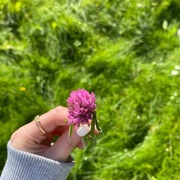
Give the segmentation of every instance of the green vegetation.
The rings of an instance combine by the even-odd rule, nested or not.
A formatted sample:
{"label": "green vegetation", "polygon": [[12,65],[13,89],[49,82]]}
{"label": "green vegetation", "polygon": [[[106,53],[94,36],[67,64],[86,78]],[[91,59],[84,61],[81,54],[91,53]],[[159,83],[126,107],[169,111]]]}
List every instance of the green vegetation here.
{"label": "green vegetation", "polygon": [[179,89],[180,75],[180,9],[179,0],[143,0],[132,1],[128,0],[70,0],[62,1],[50,0],[0,0],[0,122],[0,170],[4,166],[6,155],[6,144],[12,132],[22,125],[32,120],[37,114],[41,114],[58,105],[66,106],[66,101],[71,90],[84,88],[95,93],[97,97],[98,111],[98,118],[103,131],[98,137],[97,144],[93,150],[86,152],[75,150],[74,154],[76,164],[68,179],[81,180],[97,180],[180,180],[180,93]]}

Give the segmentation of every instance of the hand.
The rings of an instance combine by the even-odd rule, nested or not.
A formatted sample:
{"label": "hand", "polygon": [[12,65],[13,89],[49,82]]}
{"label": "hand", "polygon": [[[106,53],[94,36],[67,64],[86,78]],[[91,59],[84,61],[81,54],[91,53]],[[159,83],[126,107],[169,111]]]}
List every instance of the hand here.
{"label": "hand", "polygon": [[[41,126],[46,132],[46,134],[43,134],[35,122],[36,121],[33,121],[23,126],[16,131],[12,134],[10,142],[13,147],[20,150],[39,155],[55,160],[63,162],[66,162],[72,150],[77,146],[81,148],[83,146],[80,135],[79,137],[76,132],[78,128],[77,126],[74,126],[71,137],[69,137],[69,127],[67,123],[64,122],[68,119],[67,118],[68,113],[67,108],[60,106],[59,106],[40,116],[39,117],[39,121],[40,119]],[[55,143],[53,144],[53,137],[56,135],[60,136],[59,137]]]}

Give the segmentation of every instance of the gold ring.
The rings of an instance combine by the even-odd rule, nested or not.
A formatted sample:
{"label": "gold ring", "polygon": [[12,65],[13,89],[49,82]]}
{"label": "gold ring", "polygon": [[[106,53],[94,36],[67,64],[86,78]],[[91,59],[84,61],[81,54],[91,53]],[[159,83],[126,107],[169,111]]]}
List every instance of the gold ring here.
{"label": "gold ring", "polygon": [[37,126],[44,135],[48,134],[47,133],[42,126],[40,122],[39,116],[40,117],[38,114],[34,119],[35,122]]}

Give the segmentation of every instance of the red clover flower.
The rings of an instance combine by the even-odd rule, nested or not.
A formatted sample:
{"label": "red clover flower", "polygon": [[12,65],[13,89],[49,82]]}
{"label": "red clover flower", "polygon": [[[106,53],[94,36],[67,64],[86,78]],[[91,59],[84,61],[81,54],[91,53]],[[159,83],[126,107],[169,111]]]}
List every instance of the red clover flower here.
{"label": "red clover flower", "polygon": [[77,91],[73,91],[70,93],[70,97],[67,99],[68,111],[68,123],[71,124],[78,124],[76,125],[84,124],[88,124],[88,122],[91,118],[92,121],[92,117],[94,114],[97,106],[96,103],[96,98],[94,93],[90,93],[87,91],[83,89],[78,89]]}

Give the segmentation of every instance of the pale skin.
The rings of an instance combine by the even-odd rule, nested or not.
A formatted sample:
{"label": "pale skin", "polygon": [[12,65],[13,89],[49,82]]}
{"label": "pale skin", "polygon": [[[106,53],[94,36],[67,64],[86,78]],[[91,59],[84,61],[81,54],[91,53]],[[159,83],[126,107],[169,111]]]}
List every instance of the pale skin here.
{"label": "pale skin", "polygon": [[[51,110],[44,114],[40,115],[39,119],[42,127],[47,133],[48,134],[43,134],[37,126],[35,122],[36,121],[33,121],[23,126],[13,133],[11,137],[10,142],[13,147],[17,149],[49,158],[58,161],[63,162],[67,162],[68,158],[75,147],[83,148],[82,137],[78,136],[76,132],[78,127],[75,125],[73,129],[71,137],[69,137],[69,127],[67,123],[66,122],[68,113],[67,108],[60,106]],[[54,135],[58,135],[59,137],[53,145],[52,143],[53,137]]]}

